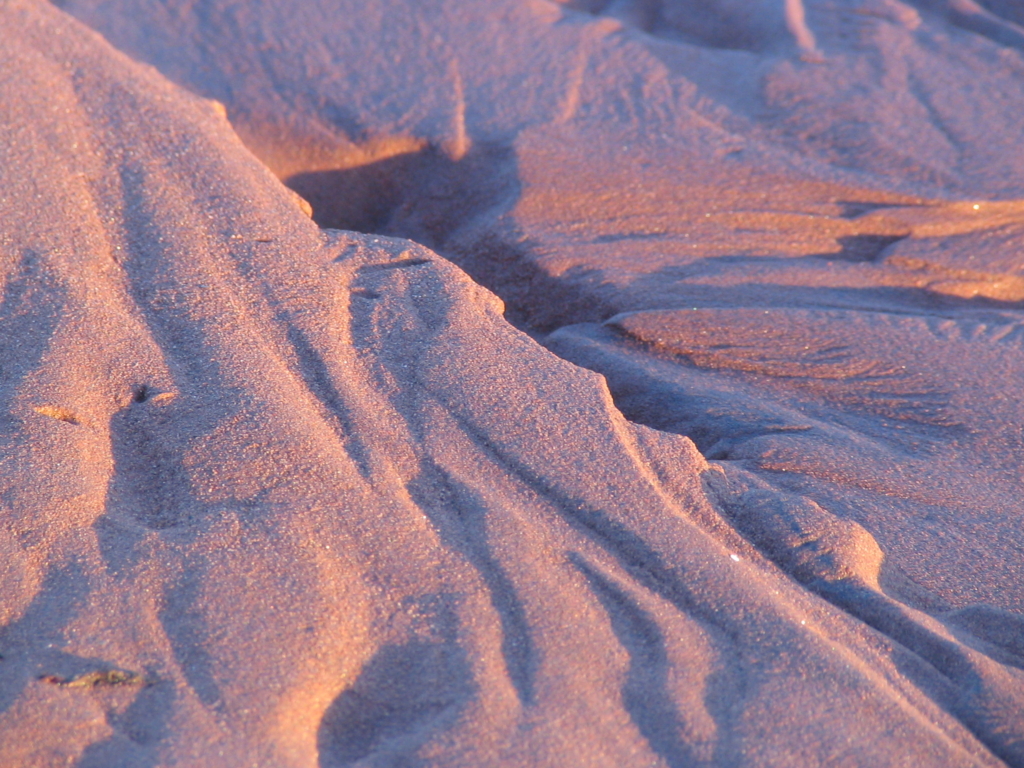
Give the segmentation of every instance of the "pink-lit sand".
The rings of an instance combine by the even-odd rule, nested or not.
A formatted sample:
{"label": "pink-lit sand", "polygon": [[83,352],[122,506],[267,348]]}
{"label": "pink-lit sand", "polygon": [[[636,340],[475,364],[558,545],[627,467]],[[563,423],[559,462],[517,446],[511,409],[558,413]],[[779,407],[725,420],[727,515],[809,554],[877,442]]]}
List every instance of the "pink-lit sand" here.
{"label": "pink-lit sand", "polygon": [[257,768],[1024,766],[1024,40],[1024,6],[1017,0],[624,0],[558,3],[547,0],[0,0],[0,767]]}

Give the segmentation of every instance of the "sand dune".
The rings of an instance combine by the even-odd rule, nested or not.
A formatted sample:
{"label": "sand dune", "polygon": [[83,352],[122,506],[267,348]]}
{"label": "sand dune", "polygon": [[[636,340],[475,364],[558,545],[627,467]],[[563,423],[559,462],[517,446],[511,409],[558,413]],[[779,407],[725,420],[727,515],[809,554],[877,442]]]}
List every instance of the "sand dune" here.
{"label": "sand dune", "polygon": [[1021,528],[1021,241],[1024,156],[1015,133],[1024,98],[1015,4],[760,3],[755,17],[733,2],[584,2],[178,3],[5,0],[0,6],[0,758],[2,766],[561,766],[1024,765],[1024,606]]}

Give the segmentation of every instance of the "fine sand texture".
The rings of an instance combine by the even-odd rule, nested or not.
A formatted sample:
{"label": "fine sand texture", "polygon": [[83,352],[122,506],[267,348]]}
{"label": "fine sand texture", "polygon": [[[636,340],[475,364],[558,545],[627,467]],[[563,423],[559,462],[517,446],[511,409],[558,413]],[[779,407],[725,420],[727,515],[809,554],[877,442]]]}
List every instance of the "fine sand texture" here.
{"label": "fine sand texture", "polygon": [[0,0],[0,766],[104,768],[851,767],[1024,766],[1024,176],[1024,7],[1013,0],[369,0]]}

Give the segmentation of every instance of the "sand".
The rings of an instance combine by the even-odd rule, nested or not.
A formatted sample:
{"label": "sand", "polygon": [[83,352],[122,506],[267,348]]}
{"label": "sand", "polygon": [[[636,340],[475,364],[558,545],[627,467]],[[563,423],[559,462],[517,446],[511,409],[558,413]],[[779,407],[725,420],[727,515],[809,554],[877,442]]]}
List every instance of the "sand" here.
{"label": "sand", "polygon": [[1024,766],[1024,407],[1024,260],[1024,11],[1014,2],[859,0],[762,2],[475,0],[304,1],[0,0],[0,765],[105,767],[578,766]]}

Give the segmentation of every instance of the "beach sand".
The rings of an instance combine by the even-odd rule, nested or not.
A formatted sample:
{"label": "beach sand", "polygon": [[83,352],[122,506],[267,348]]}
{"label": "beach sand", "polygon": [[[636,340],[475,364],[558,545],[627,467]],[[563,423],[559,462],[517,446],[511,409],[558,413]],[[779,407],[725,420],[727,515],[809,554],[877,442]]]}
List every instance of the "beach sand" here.
{"label": "beach sand", "polygon": [[1024,275],[1024,10],[1015,2],[585,0],[254,0],[62,0],[0,0],[0,765],[105,767],[578,766],[1024,766]]}

